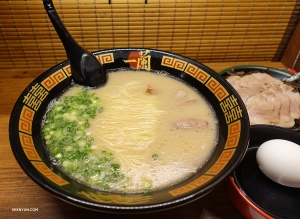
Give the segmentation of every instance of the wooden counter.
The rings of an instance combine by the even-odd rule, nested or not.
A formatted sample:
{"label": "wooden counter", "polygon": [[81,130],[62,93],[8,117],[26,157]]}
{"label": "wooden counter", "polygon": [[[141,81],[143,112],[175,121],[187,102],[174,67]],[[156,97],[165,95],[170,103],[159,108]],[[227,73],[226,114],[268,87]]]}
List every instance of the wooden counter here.
{"label": "wooden counter", "polygon": [[[10,219],[43,218],[43,219],[52,218],[58,219],[63,218],[81,219],[86,218],[90,219],[95,218],[103,218],[120,219],[125,217],[132,219],[140,218],[147,219],[157,219],[161,218],[168,219],[199,219],[210,218],[239,219],[244,218],[235,207],[230,200],[227,194],[226,187],[224,183],[219,186],[212,192],[200,199],[189,204],[170,210],[142,215],[117,215],[91,211],[74,206],[58,199],[51,194],[44,190],[31,180],[23,171],[18,164],[11,150],[8,135],[8,124],[11,111],[17,99],[21,93],[29,83],[47,69],[19,69],[17,70],[0,70],[1,79],[0,80],[0,93],[1,95],[0,104],[0,186],[1,190],[0,195],[0,218]],[[254,63],[210,63],[206,65],[218,72],[223,69],[232,66],[244,64],[262,65],[279,68],[285,68],[280,62],[256,62]],[[16,211],[21,207],[24,211]],[[25,211],[31,208],[35,211]]]}

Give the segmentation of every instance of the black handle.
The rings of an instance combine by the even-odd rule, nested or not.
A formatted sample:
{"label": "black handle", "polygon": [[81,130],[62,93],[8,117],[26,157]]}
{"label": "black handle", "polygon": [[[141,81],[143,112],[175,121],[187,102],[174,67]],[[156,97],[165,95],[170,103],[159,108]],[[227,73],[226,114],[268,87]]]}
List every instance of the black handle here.
{"label": "black handle", "polygon": [[53,4],[52,0],[43,0],[44,6],[47,13],[61,41],[65,48],[67,55],[68,59],[70,59],[70,63],[72,75],[75,82],[76,83],[93,87],[101,85],[106,83],[107,77],[107,73],[103,68],[101,64],[93,54],[86,50],[77,43],[70,34],[65,27],[59,17],[57,13]]}
{"label": "black handle", "polygon": [[66,50],[67,56],[69,58],[69,60],[72,55],[74,50],[82,49],[82,47],[76,42],[63,24],[57,13],[53,4],[52,0],[43,0],[44,6],[47,13],[59,37]]}

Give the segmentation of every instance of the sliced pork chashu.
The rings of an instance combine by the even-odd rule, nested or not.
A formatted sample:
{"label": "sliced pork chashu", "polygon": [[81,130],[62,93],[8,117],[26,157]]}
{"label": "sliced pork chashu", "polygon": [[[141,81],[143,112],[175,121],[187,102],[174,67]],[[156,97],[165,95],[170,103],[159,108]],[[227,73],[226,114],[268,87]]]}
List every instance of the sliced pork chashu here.
{"label": "sliced pork chashu", "polygon": [[248,111],[249,116],[251,125],[258,124],[269,124],[289,128],[294,126],[295,122],[294,120],[300,118],[300,96],[298,92],[294,92],[292,87],[283,83],[283,82],[270,76],[270,75],[263,73],[254,73],[249,75],[243,76],[231,76],[227,78],[228,82],[235,88],[241,97],[245,104]]}

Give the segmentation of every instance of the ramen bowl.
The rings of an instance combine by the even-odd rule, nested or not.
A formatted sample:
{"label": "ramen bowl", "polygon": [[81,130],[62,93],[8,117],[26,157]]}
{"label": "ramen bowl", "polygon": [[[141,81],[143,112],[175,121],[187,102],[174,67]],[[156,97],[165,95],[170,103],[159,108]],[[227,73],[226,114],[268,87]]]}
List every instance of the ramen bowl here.
{"label": "ramen bowl", "polygon": [[227,182],[228,193],[230,198],[239,211],[247,218],[251,219],[260,218],[272,219],[275,218],[300,218],[300,212],[299,205],[300,199],[299,192],[299,188],[295,188],[281,185],[268,178],[259,168],[256,159],[256,153],[261,144],[269,140],[276,139],[282,139],[290,141],[300,145],[300,133],[293,130],[271,125],[253,125],[250,129],[250,142],[245,157],[235,170]]}
{"label": "ramen bowl", "polygon": [[219,126],[217,144],[211,157],[197,172],[182,182],[160,190],[134,194],[123,194],[97,190],[72,179],[58,168],[50,159],[47,152],[42,134],[42,128],[43,118],[48,106],[51,101],[61,95],[63,91],[72,85],[72,77],[69,61],[62,62],[43,73],[27,86],[16,102],[12,112],[9,127],[9,134],[12,150],[20,166],[29,177],[40,186],[58,198],[77,206],[97,211],[119,213],[139,213],[163,210],[185,204],[202,197],[211,191],[229,176],[242,159],[248,146],[249,136],[249,121],[247,112],[241,98],[228,82],[215,72],[202,64],[182,56],[162,51],[136,48],[138,49],[116,49],[93,52],[108,73],[108,81],[110,72],[120,69],[126,69],[156,72],[166,72],[172,76],[181,80],[201,93],[212,107],[215,112]]}

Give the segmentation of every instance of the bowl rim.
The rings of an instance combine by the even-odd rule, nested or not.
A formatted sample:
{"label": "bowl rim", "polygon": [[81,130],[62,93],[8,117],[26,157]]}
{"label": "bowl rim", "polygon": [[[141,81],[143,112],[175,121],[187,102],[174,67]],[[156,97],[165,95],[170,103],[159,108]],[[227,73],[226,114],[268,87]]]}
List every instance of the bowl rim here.
{"label": "bowl rim", "polygon": [[[246,153],[249,142],[249,133],[246,133],[245,139],[248,139],[244,151],[237,156],[236,159],[226,171],[222,173],[222,176],[211,182],[204,188],[200,190],[195,190],[192,194],[181,196],[170,201],[165,201],[162,203],[141,205],[135,206],[123,206],[111,204],[108,205],[97,203],[90,201],[85,201],[74,196],[68,195],[63,191],[59,189],[57,189],[51,185],[43,182],[40,176],[34,172],[30,171],[29,163],[22,159],[20,159],[20,155],[17,149],[13,145],[13,139],[12,133],[13,131],[11,125],[15,119],[13,115],[16,110],[16,104],[15,104],[11,113],[9,124],[9,134],[11,147],[14,155],[16,159],[20,166],[23,170],[33,181],[58,198],[65,201],[77,206],[89,209],[96,210],[104,212],[108,212],[117,211],[121,213],[135,213],[151,211],[151,212],[155,211],[164,210],[167,205],[169,209],[171,208],[186,204],[199,198],[205,195],[214,189],[218,185],[223,181],[225,181],[238,164],[242,159]],[[218,77],[216,72],[203,64],[184,56],[160,50],[150,49],[148,50],[152,51],[171,55],[187,61],[196,65],[211,74],[216,73],[216,77],[220,78],[220,80],[226,80],[221,77]],[[64,61],[50,68],[41,74],[30,83],[24,90],[20,95],[16,103],[20,101],[22,97],[22,95],[28,87],[41,78],[46,74],[51,73],[55,69],[68,63],[69,63],[69,59]],[[141,50],[145,50],[145,48],[130,48],[122,49],[118,48],[116,49],[112,49],[104,50],[93,52],[95,55],[100,53],[107,52],[122,50],[136,51]],[[248,115],[246,115],[246,123],[248,123],[248,129],[250,130]],[[233,89],[233,93],[239,97],[238,93]],[[228,86],[232,88],[232,87],[228,82]],[[244,104],[241,106],[245,108]]]}
{"label": "bowl rim", "polygon": [[293,74],[289,72],[282,69],[277,68],[273,67],[266,66],[260,65],[236,65],[238,66],[234,66],[226,68],[218,72],[218,74],[222,75],[226,73],[228,71],[232,69],[237,69],[235,70],[243,69],[264,70],[268,69],[270,70],[277,73],[282,74],[286,76],[292,76]]}

